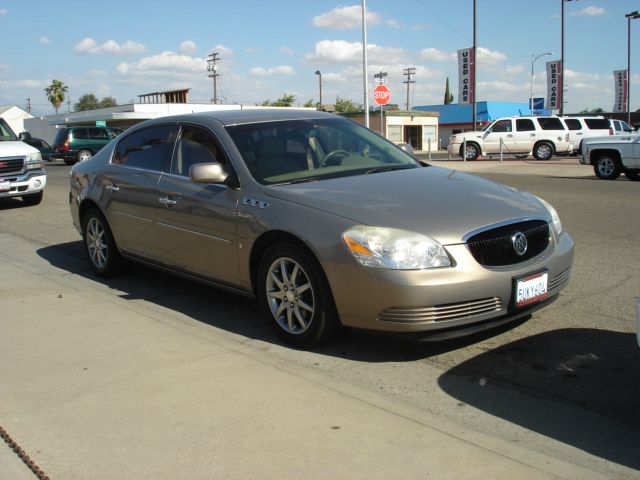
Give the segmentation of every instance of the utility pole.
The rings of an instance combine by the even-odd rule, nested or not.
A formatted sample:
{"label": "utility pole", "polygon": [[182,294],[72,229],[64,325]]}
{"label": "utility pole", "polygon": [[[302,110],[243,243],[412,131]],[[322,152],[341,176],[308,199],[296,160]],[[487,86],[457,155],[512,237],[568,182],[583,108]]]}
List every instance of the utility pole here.
{"label": "utility pole", "polygon": [[71,99],[69,95],[67,98],[67,102],[68,112],[71,112]]}
{"label": "utility pole", "polygon": [[30,115],[31,113],[31,99],[30,97],[26,99],[27,103],[27,111]]}
{"label": "utility pole", "polygon": [[207,63],[208,63],[207,67],[207,71],[210,72],[208,76],[209,78],[213,78],[213,98],[212,100],[214,104],[218,104],[217,95],[217,78],[219,75],[217,72],[217,63],[219,60],[218,55],[220,54],[217,52],[212,52],[208,57]]}
{"label": "utility pole", "polygon": [[413,81],[410,76],[415,75],[416,69],[417,68],[411,67],[410,67],[403,70],[403,75],[407,76],[407,80],[403,81],[403,83],[407,84],[407,94],[406,109],[409,110],[410,105],[409,101],[410,89],[410,84],[415,83],[416,83],[414,79]]}

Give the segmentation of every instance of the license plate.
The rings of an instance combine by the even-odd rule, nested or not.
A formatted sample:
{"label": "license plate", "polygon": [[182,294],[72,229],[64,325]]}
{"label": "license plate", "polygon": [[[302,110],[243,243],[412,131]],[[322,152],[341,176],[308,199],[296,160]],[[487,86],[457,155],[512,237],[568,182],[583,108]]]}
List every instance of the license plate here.
{"label": "license plate", "polygon": [[547,287],[548,283],[548,272],[541,272],[522,278],[516,279],[515,286],[515,305],[517,309],[527,305],[546,299],[548,295]]}
{"label": "license plate", "polygon": [[11,187],[10,182],[0,182],[0,191],[5,191],[10,190]]}

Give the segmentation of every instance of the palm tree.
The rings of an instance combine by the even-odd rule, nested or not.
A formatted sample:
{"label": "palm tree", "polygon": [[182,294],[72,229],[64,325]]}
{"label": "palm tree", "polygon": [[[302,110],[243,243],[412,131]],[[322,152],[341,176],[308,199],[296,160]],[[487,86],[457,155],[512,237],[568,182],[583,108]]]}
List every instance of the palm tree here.
{"label": "palm tree", "polygon": [[50,85],[44,89],[48,99],[54,107],[57,115],[59,106],[62,104],[65,98],[65,95],[68,91],[68,87],[62,82],[58,80],[54,79]]}

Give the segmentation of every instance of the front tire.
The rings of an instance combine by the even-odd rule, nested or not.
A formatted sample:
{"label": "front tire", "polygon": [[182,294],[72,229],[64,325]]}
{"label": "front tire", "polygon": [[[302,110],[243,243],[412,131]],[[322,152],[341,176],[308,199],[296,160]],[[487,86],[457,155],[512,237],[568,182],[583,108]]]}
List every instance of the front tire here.
{"label": "front tire", "polygon": [[98,276],[105,277],[111,277],[119,275],[126,269],[127,263],[118,250],[108,223],[102,214],[96,208],[90,208],[83,217],[83,242],[86,254],[91,268]]}
{"label": "front tire", "polygon": [[477,159],[480,155],[480,149],[477,144],[470,142],[466,142],[466,152],[463,152],[463,148],[464,144],[461,145],[460,150],[460,156],[464,159],[473,161]]}
{"label": "front tire", "polygon": [[533,155],[537,160],[541,160],[545,161],[551,159],[555,152],[554,147],[550,142],[543,141],[538,143],[534,146]]}
{"label": "front tire", "polygon": [[22,198],[23,203],[27,206],[34,206],[40,204],[43,198],[43,190],[42,190],[38,192],[37,193],[24,196]]}
{"label": "front tire", "polygon": [[614,180],[619,177],[622,171],[620,164],[618,159],[609,154],[602,154],[597,157],[594,166],[594,171],[597,177],[604,180]]}
{"label": "front tire", "polygon": [[310,348],[327,340],[339,330],[340,325],[331,293],[320,267],[313,257],[296,245],[288,243],[281,243],[273,246],[263,256],[259,267],[257,285],[257,294],[260,306],[264,314],[269,320],[274,333],[284,342],[296,348]]}

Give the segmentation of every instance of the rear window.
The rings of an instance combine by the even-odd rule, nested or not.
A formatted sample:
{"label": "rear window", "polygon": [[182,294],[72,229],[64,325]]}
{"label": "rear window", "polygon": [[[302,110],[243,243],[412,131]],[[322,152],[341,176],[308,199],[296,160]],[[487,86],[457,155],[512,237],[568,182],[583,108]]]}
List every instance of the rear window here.
{"label": "rear window", "polygon": [[62,129],[58,130],[54,142],[54,144],[60,144],[64,143],[67,138],[68,132],[69,131],[66,127]]}
{"label": "rear window", "polygon": [[565,119],[565,123],[567,126],[569,130],[581,130],[582,128],[580,121],[576,119]]}
{"label": "rear window", "polygon": [[564,126],[559,118],[551,117],[539,117],[538,121],[542,130],[566,130]]}
{"label": "rear window", "polygon": [[589,129],[600,130],[607,130],[610,128],[609,121],[608,119],[585,119],[584,121]]}

